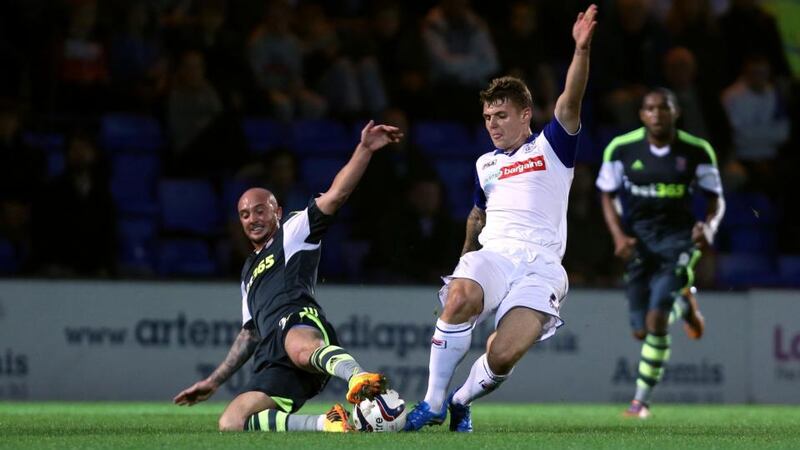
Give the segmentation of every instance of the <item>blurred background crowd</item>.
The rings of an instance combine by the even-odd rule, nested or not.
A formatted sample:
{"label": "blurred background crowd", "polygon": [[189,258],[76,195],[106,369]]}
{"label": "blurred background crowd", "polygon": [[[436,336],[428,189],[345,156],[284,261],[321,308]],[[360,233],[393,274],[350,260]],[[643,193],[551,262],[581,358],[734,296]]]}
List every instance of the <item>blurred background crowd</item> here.
{"label": "blurred background crowd", "polygon": [[[345,0],[5,0],[0,13],[0,275],[111,278],[236,278],[249,248],[236,221],[236,199],[247,186],[262,185],[272,190],[286,210],[303,209],[313,194],[325,190],[358,141],[360,129],[369,118],[401,127],[408,138],[376,154],[365,178],[325,239],[319,278],[325,282],[368,283],[435,283],[455,266],[463,240],[465,218],[471,208],[475,157],[493,148],[483,128],[477,92],[495,75],[513,74],[526,80],[534,95],[536,128],[550,120],[573,50],[570,25],[590,1]],[[603,221],[594,182],[605,145],[618,134],[637,128],[640,97],[648,87],[667,86],[676,92],[683,113],[678,126],[711,142],[717,153],[729,207],[714,248],[701,262],[698,284],[711,287],[800,286],[800,222],[796,208],[800,185],[794,182],[800,139],[800,3],[787,0],[599,0],[600,24],[594,40],[590,81],[583,111],[583,130],[568,215],[568,249],[564,260],[573,286],[618,287],[621,272]]]}

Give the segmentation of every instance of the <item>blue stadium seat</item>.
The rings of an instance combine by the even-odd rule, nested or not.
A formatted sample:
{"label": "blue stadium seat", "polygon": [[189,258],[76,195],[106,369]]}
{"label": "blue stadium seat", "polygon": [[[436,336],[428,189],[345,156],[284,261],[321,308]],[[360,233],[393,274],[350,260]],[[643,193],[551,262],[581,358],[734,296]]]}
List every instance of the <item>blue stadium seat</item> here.
{"label": "blue stadium seat", "polygon": [[103,116],[101,122],[100,143],[106,150],[114,152],[119,151],[149,152],[153,153],[159,151],[164,145],[164,140],[160,124],[154,117],[123,113],[111,113]]}
{"label": "blue stadium seat", "polygon": [[780,276],[782,286],[787,287],[800,288],[800,255],[781,255],[778,260],[778,269]]}
{"label": "blue stadium seat", "polygon": [[468,158],[476,157],[480,154],[491,149],[482,150],[483,141],[479,144],[473,140],[467,127],[457,122],[441,121],[420,121],[412,125],[411,135],[414,142],[424,153],[434,157],[445,157]]}
{"label": "blue stadium seat", "polygon": [[121,153],[112,156],[112,171],[110,186],[117,210],[120,214],[152,216],[158,212],[158,204],[156,198],[156,187],[160,172],[160,161],[157,155]]}
{"label": "blue stadium seat", "polygon": [[320,119],[321,120],[299,120],[292,123],[290,136],[291,136],[290,146],[298,155],[307,156],[349,156],[357,143],[352,141],[350,134],[345,126],[337,121]]}
{"label": "blue stadium seat", "polygon": [[228,179],[223,182],[221,203],[222,219],[225,222],[232,220],[236,220],[238,216],[237,205],[239,198],[247,189],[251,187],[252,183],[244,180],[236,179]]}
{"label": "blue stadium seat", "polygon": [[778,216],[776,208],[767,195],[762,193],[730,193],[725,195],[726,207],[726,211],[724,219],[722,223],[722,227],[745,226],[762,226],[765,224],[775,224],[778,220]]}
{"label": "blue stadium seat", "polygon": [[217,274],[217,267],[216,263],[212,258],[208,243],[201,239],[167,239],[160,242],[159,246],[158,261],[158,275],[167,276],[181,275],[190,276],[208,276]]}
{"label": "blue stadium seat", "polygon": [[166,179],[159,182],[159,199],[162,230],[169,232],[183,232],[201,236],[211,236],[219,232],[220,215],[217,195],[209,182],[202,180]]}
{"label": "blue stadium seat", "polygon": [[319,282],[324,282],[327,277],[342,279],[346,272],[346,263],[344,257],[343,247],[349,236],[350,231],[347,225],[339,221],[337,221],[332,224],[323,237],[318,276]]}
{"label": "blue stadium seat", "polygon": [[19,269],[19,262],[17,252],[12,243],[4,239],[0,239],[0,274],[15,274]]}
{"label": "blue stadium seat", "polygon": [[773,255],[777,253],[778,236],[775,227],[769,224],[765,224],[762,226],[741,226],[727,227],[723,235],[727,237],[729,250],[733,253],[743,253]]}
{"label": "blue stadium seat", "polygon": [[719,254],[716,260],[717,266],[717,283],[722,288],[740,288],[763,287],[774,286],[779,284],[780,280],[774,260],[769,256],[757,254],[743,254]]}
{"label": "blue stadium seat", "polygon": [[287,146],[289,143],[289,135],[290,131],[289,127],[274,120],[263,118],[245,118],[242,123],[242,127],[249,152],[256,154],[262,154],[274,149]]}
{"label": "blue stadium seat", "polygon": [[46,158],[47,172],[48,177],[55,177],[63,173],[65,169],[65,138],[63,134],[58,133],[36,132],[26,132],[22,134],[23,142],[32,147],[41,149],[44,153]]}
{"label": "blue stadium seat", "polygon": [[156,218],[121,218],[118,222],[118,230],[119,262],[120,270],[123,274],[134,275],[149,275],[155,272],[156,246],[158,231],[158,226]]}
{"label": "blue stadium seat", "polygon": [[445,188],[445,197],[446,205],[452,217],[457,220],[464,220],[468,215],[474,205],[474,191],[475,173],[474,162],[460,159],[441,159],[434,162],[435,167],[440,178]]}
{"label": "blue stadium seat", "polygon": [[327,157],[306,157],[301,160],[300,165],[300,178],[311,191],[313,195],[327,191],[336,175],[343,166],[347,163],[347,159],[343,158]]}

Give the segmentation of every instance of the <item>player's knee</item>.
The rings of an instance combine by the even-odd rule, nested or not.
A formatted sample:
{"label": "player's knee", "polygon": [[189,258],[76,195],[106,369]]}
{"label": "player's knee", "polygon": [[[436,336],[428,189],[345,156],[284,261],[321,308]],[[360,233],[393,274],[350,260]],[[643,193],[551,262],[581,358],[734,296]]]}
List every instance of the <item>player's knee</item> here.
{"label": "player's knee", "polygon": [[499,375],[508,374],[522,357],[526,351],[520,349],[503,346],[493,345],[487,355],[487,361],[492,372]]}
{"label": "player's knee", "polygon": [[219,418],[218,425],[219,431],[243,431],[244,427],[245,420],[240,417],[236,417],[231,414],[224,414]]}
{"label": "player's knee", "polygon": [[479,315],[482,309],[482,301],[481,290],[471,288],[462,284],[456,284],[449,290],[447,300],[444,309],[445,315],[458,317],[466,321],[470,318]]}

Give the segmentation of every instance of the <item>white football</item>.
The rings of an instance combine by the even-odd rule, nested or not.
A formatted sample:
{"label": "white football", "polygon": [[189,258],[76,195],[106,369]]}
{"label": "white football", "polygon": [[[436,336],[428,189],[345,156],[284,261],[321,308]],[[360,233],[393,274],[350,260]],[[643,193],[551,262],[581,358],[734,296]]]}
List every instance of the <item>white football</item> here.
{"label": "white football", "polygon": [[396,391],[389,389],[386,393],[375,396],[373,400],[366,399],[354,406],[352,417],[356,430],[364,432],[386,432],[401,431],[406,423],[406,417],[407,413],[405,403]]}

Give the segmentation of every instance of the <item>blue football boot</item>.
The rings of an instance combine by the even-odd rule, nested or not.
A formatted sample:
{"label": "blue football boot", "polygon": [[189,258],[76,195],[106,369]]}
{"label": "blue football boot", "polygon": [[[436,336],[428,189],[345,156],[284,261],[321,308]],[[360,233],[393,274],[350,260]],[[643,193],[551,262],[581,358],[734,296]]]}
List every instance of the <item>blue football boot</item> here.
{"label": "blue football boot", "polygon": [[450,415],[450,423],[449,425],[450,431],[457,432],[464,432],[469,433],[473,431],[471,416],[470,406],[458,404],[453,402],[453,397],[456,391],[455,389],[449,396],[447,402]]}
{"label": "blue football boot", "polygon": [[445,421],[447,414],[447,409],[443,407],[442,412],[438,414],[430,410],[430,405],[425,401],[420,401],[406,417],[406,423],[403,431],[417,431],[426,425],[440,425]]}

